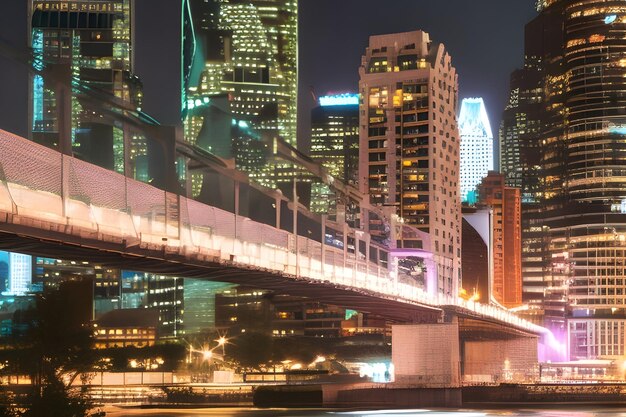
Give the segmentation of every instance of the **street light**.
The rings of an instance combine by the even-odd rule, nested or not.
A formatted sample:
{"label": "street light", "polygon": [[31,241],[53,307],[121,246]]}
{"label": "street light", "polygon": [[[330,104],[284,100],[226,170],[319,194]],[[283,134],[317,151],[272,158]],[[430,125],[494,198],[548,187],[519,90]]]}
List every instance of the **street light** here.
{"label": "street light", "polygon": [[228,339],[224,336],[220,336],[219,338],[215,340],[218,344],[218,346],[221,346],[222,350],[222,360],[226,359],[225,358],[225,346],[228,341]]}
{"label": "street light", "polygon": [[[192,363],[192,356],[194,352],[202,356],[203,361],[210,361],[213,359],[220,361],[224,361],[224,355],[225,345],[229,340],[225,337],[221,337],[215,341],[219,344],[212,348],[207,344],[203,345],[200,350],[195,348],[190,343],[189,348],[189,356],[186,363]],[[215,355],[214,351],[218,346],[222,346],[222,355],[216,354]]]}

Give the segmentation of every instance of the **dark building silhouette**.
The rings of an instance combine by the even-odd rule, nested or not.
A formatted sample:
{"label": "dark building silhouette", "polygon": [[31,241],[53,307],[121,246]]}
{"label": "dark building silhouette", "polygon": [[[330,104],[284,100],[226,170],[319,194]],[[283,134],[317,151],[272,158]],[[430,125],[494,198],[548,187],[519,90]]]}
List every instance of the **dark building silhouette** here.
{"label": "dark building silhouette", "polygon": [[7,290],[7,286],[9,277],[9,267],[7,262],[1,261],[0,262],[0,292],[3,292]]}
{"label": "dark building silhouette", "polygon": [[[524,239],[526,299],[530,300],[530,289],[536,296],[543,295],[544,322],[567,342],[569,358],[576,359],[623,356],[626,352],[626,176],[626,97],[623,93],[626,87],[626,5],[619,1],[542,0],[538,2],[539,16],[527,26],[525,69],[530,72],[523,80],[521,91],[533,91],[518,102],[529,109],[527,120],[533,122],[530,129],[519,132],[517,140],[529,146],[519,146],[519,162],[512,163],[520,172],[505,170],[507,178],[521,181],[524,198],[537,205],[524,207]],[[525,115],[522,107],[504,119],[509,121]],[[533,101],[539,102],[540,112],[534,111]],[[514,144],[514,134],[510,141],[505,134],[504,139]],[[543,284],[543,294],[538,291]]]}
{"label": "dark building silhouette", "polygon": [[482,229],[484,234],[489,229],[490,221],[490,215],[488,210],[483,209],[481,214],[479,209],[471,207],[463,207],[462,248],[463,246],[462,258],[463,289],[467,297],[483,304],[490,304],[490,263],[489,236],[488,232],[484,238],[477,229],[481,227],[477,224],[473,225],[467,219],[468,216],[482,216],[484,225]]}

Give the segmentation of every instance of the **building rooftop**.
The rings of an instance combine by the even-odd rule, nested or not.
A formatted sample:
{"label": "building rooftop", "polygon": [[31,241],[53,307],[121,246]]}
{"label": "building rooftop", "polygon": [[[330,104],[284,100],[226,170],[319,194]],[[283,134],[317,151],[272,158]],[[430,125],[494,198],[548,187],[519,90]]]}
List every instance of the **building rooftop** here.
{"label": "building rooftop", "polygon": [[115,327],[119,328],[134,327],[152,327],[156,328],[158,326],[159,314],[158,310],[152,309],[123,309],[113,310],[104,314],[96,323],[101,327]]}

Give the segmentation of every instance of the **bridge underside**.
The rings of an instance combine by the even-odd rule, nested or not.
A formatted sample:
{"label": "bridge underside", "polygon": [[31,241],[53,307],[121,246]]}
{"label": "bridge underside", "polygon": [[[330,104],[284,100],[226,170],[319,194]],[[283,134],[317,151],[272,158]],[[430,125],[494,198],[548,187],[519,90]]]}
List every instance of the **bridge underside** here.
{"label": "bridge underside", "polygon": [[459,329],[459,336],[462,341],[477,341],[510,340],[520,338],[533,338],[538,336],[535,334],[502,324],[482,319],[481,320],[465,317],[458,317]]}
{"label": "bridge underside", "polygon": [[115,268],[244,285],[291,295],[305,297],[324,303],[374,314],[396,323],[436,323],[443,313],[440,309],[402,302],[363,290],[356,290],[323,281],[310,280],[266,270],[252,269],[236,262],[221,262],[217,259],[200,262],[188,259],[177,253],[169,253],[147,249],[116,242],[93,241],[70,235],[57,230],[45,230],[35,227],[12,224],[8,222],[0,222],[0,250],[12,251],[44,257],[73,260],[85,260]]}

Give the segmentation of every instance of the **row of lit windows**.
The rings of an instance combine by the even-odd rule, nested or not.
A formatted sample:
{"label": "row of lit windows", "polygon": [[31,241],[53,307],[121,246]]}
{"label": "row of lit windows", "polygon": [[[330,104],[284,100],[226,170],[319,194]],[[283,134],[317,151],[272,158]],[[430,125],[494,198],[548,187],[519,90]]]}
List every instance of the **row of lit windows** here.
{"label": "row of lit windows", "polygon": [[143,335],[154,334],[154,329],[150,330],[146,329],[138,329],[136,328],[130,329],[98,329],[96,332],[97,335]]}

